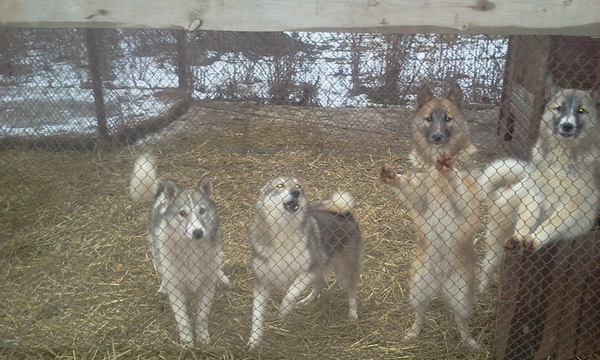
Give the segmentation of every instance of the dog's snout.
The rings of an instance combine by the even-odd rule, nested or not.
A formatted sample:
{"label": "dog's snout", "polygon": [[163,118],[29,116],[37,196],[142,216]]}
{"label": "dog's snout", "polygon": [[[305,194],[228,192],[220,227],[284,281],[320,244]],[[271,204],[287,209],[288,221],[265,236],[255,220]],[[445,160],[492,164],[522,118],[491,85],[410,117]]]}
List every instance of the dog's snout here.
{"label": "dog's snout", "polygon": [[300,196],[300,191],[296,189],[295,189],[290,192],[290,195],[295,198],[299,198]]}
{"label": "dog's snout", "polygon": [[431,142],[436,143],[434,144],[439,144],[443,142],[444,140],[444,135],[441,133],[435,133],[430,136]]}
{"label": "dog's snout", "polygon": [[563,123],[562,125],[561,123],[561,128],[564,132],[568,133],[574,130],[575,127],[574,124],[570,123]]}
{"label": "dog's snout", "polygon": [[204,234],[203,230],[201,229],[196,229],[192,231],[192,235],[194,239],[198,240],[202,238]]}

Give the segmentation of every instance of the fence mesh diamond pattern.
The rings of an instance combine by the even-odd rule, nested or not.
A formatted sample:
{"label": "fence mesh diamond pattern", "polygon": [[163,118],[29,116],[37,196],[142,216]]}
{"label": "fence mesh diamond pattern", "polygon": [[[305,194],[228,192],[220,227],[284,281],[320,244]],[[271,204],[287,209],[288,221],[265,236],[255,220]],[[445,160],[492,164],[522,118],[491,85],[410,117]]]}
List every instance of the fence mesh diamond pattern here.
{"label": "fence mesh diamond pattern", "polygon": [[4,296],[0,308],[0,355],[12,358],[176,358],[193,354],[211,358],[268,358],[559,359],[595,359],[600,351],[600,244],[595,230],[599,192],[597,165],[600,157],[597,84],[600,79],[600,41],[578,37],[293,32],[259,33],[102,29],[0,29],[0,168],[3,187],[0,191],[0,287]]}

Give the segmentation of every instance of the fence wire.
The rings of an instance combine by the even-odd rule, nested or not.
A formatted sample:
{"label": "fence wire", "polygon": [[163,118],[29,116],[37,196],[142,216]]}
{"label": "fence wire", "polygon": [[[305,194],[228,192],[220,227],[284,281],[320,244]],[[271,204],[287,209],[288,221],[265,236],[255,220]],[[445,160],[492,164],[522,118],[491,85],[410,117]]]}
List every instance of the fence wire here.
{"label": "fence wire", "polygon": [[6,356],[95,358],[105,356],[177,358],[181,347],[210,358],[263,356],[290,358],[342,357],[515,359],[536,358],[594,358],[598,352],[600,255],[595,228],[599,195],[597,165],[600,154],[597,105],[598,41],[590,38],[352,33],[248,33],[102,29],[42,30],[4,28],[0,30],[0,145],[3,189],[0,193],[3,234],[0,238],[1,282],[5,300],[0,306],[0,353]]}

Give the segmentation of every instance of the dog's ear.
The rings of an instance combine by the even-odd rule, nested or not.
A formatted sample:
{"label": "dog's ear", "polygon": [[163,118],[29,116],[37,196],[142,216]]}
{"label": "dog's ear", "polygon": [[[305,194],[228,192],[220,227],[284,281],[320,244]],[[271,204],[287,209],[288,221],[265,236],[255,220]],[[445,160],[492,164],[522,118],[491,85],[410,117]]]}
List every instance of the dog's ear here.
{"label": "dog's ear", "polygon": [[595,104],[597,108],[600,108],[600,79],[598,79],[595,84],[589,91],[589,93]]}
{"label": "dog's ear", "polygon": [[448,96],[447,96],[449,100],[456,104],[459,108],[463,108],[464,98],[464,94],[462,90],[459,85],[455,83],[456,84],[453,84],[449,91]]}
{"label": "dog's ear", "polygon": [[213,185],[211,180],[209,176],[205,175],[200,181],[198,184],[196,189],[202,193],[208,198],[212,198],[213,194]]}
{"label": "dog's ear", "polygon": [[181,189],[175,181],[170,179],[166,179],[160,181],[156,195],[156,198],[163,197],[168,204],[172,203],[180,195]]}
{"label": "dog's ear", "polygon": [[428,85],[423,85],[418,89],[416,101],[416,106],[418,110],[422,107],[430,100],[434,97],[433,94],[429,88]]}
{"label": "dog's ear", "polygon": [[552,74],[548,74],[545,81],[545,100],[548,101],[552,99],[555,95],[557,93],[561,90],[561,88],[555,84]]}

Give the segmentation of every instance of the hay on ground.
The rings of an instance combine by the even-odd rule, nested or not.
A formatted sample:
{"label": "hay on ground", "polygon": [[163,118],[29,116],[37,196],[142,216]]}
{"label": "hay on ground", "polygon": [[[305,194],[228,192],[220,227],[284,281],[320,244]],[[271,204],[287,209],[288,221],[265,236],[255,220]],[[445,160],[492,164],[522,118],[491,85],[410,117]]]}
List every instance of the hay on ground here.
{"label": "hay on ground", "polygon": [[[432,302],[423,335],[414,343],[406,344],[400,341],[412,321],[412,312],[406,298],[407,274],[415,242],[410,219],[395,197],[377,181],[377,169],[383,161],[405,170],[410,138],[396,134],[390,122],[366,132],[367,126],[337,127],[325,121],[317,121],[316,109],[288,108],[297,122],[280,121],[266,108],[251,107],[241,111],[215,107],[204,109],[204,116],[194,116],[138,146],[102,151],[6,150],[2,155],[2,188],[0,192],[2,232],[0,236],[0,284],[3,299],[0,303],[0,355],[15,358],[119,359],[232,358],[317,358],[484,359],[489,357],[495,314],[493,294],[479,297],[476,313],[470,322],[472,334],[485,350],[478,354],[463,349],[449,310],[440,302]],[[316,302],[297,308],[285,323],[275,317],[277,294],[271,300],[264,345],[258,354],[244,350],[250,329],[252,287],[246,229],[261,184],[270,177],[289,173],[303,181],[310,199],[324,197],[336,189],[350,189],[357,201],[356,215],[366,243],[366,254],[359,295],[359,321],[347,320],[347,304],[342,291],[334,282]],[[134,157],[146,146],[150,146],[158,158],[160,176],[173,178],[185,186],[194,186],[204,173],[212,175],[224,233],[224,269],[232,281],[231,287],[218,291],[210,323],[213,345],[182,354],[177,342],[175,323],[166,298],[156,294],[159,281],[154,272],[146,241],[147,206],[131,203],[126,190]]]}

